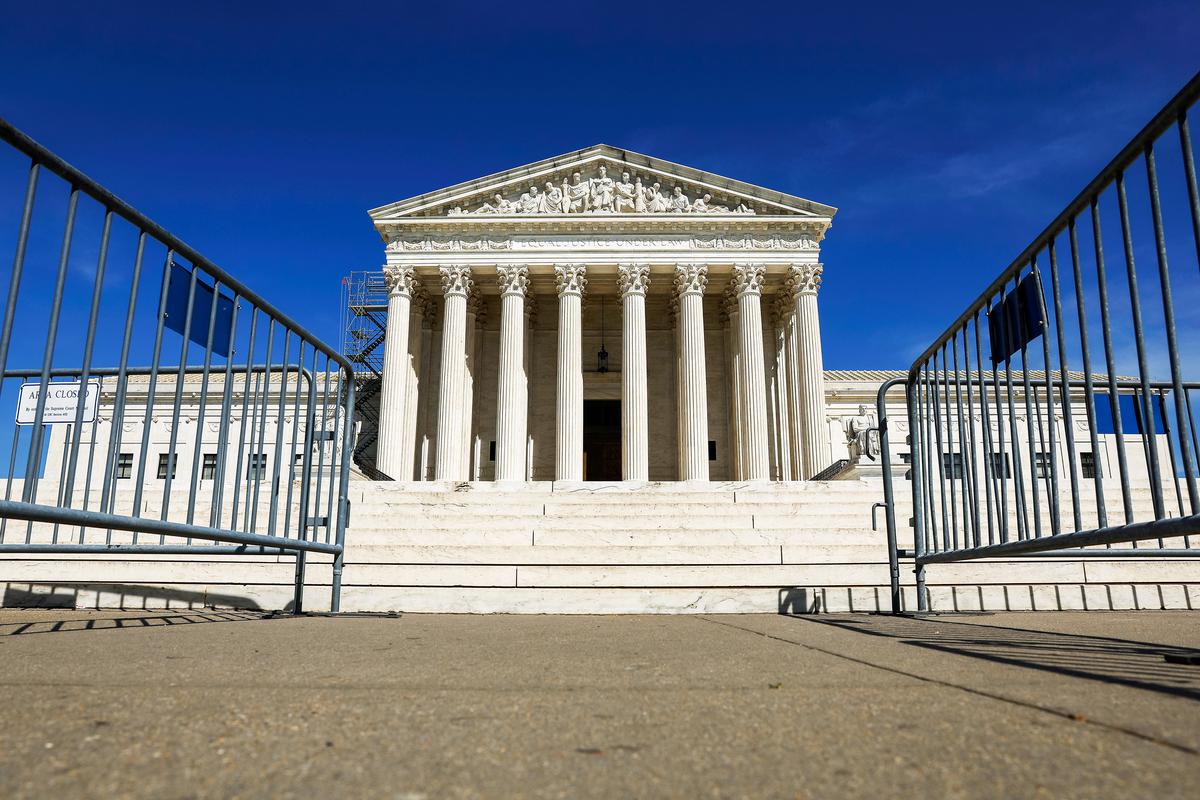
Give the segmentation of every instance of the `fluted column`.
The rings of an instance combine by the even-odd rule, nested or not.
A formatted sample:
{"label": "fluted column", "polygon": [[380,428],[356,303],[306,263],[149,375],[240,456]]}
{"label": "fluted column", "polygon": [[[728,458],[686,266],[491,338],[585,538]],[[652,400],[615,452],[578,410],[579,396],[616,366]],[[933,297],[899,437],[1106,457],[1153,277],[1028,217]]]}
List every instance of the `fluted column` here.
{"label": "fluted column", "polygon": [[483,337],[478,333],[483,323],[485,310],[479,292],[473,289],[467,297],[466,324],[466,366],[462,410],[464,418],[463,427],[463,462],[467,475],[466,480],[478,480],[480,467],[479,459],[481,446],[476,433],[474,398],[475,377],[477,373],[479,360],[478,351]]}
{"label": "fluted column", "polygon": [[778,301],[785,298],[776,295],[776,301],[772,305],[772,337],[774,362],[774,404],[776,411],[775,426],[777,445],[776,451],[779,468],[779,479],[785,481],[795,480],[792,465],[792,438],[790,424],[789,375],[790,377],[787,342],[787,326],[790,313],[784,314],[784,305]]}
{"label": "fluted column", "polygon": [[581,315],[582,294],[586,286],[586,268],[579,265],[556,265],[555,270],[559,301],[557,367],[555,480],[583,480],[583,391],[582,368]]}
{"label": "fluted column", "polygon": [[425,319],[427,315],[428,299],[424,291],[418,287],[415,291],[411,304],[406,375],[406,394],[404,428],[402,434],[401,476],[398,480],[412,480],[415,474],[418,480],[424,477],[419,473],[415,473],[418,436],[419,407],[421,403],[421,391],[426,378],[422,371]]}
{"label": "fluted column", "polygon": [[465,416],[463,412],[467,377],[467,303],[473,284],[470,268],[465,265],[444,266],[440,269],[444,297],[443,308],[443,326],[439,393],[435,477],[439,480],[466,481],[469,469],[463,461],[467,451],[467,434],[464,430]]}
{"label": "fluted column", "polygon": [[744,455],[742,445],[743,412],[742,393],[742,368],[739,352],[740,338],[738,334],[739,321],[736,292],[730,285],[723,296],[721,306],[721,315],[725,324],[725,340],[727,351],[727,386],[730,399],[728,424],[729,432],[728,472],[729,478],[736,481],[742,479],[744,470]]}
{"label": "fluted column", "polygon": [[799,443],[801,454],[800,478],[809,479],[829,465],[830,453],[827,427],[825,421],[825,404],[823,374],[823,364],[817,303],[817,293],[821,283],[823,268],[821,264],[794,265],[789,272],[788,287],[794,299],[794,339],[796,352],[798,385],[796,393],[799,407]]}
{"label": "fluted column", "polygon": [[395,480],[406,480],[403,443],[406,415],[406,399],[408,382],[410,325],[411,311],[415,280],[413,268],[404,266],[387,266],[383,271],[388,294],[387,323],[384,346],[384,360],[380,399],[376,463],[379,469]]}
{"label": "fluted column", "polygon": [[650,281],[648,265],[619,265],[618,283],[622,299],[623,320],[622,353],[622,479],[628,481],[648,481],[648,412],[645,302],[646,291]]}
{"label": "fluted column", "polygon": [[[527,403],[527,421],[532,413],[532,391],[528,391],[528,387],[535,385],[537,361],[532,357],[533,334],[536,323],[538,309],[536,295],[529,294],[525,297],[524,312],[525,317],[524,330],[524,370],[527,377],[527,396],[530,398]],[[531,482],[534,478],[534,467],[535,441],[532,430],[527,428],[524,461],[525,479]]]}
{"label": "fluted column", "polygon": [[498,266],[497,274],[501,297],[496,444],[496,481],[521,481],[525,479],[528,391],[525,363],[525,297],[529,282],[527,266]]}
{"label": "fluted column", "polygon": [[681,390],[683,411],[682,480],[709,480],[707,415],[707,390],[704,329],[703,296],[707,282],[707,267],[703,265],[680,265],[676,267],[675,283],[680,305],[680,330]]}
{"label": "fluted column", "polygon": [[760,264],[734,266],[733,280],[737,295],[739,347],[742,363],[743,383],[741,397],[743,403],[745,468],[742,480],[762,481],[771,479],[767,433],[767,402],[761,311],[761,290],[766,268]]}

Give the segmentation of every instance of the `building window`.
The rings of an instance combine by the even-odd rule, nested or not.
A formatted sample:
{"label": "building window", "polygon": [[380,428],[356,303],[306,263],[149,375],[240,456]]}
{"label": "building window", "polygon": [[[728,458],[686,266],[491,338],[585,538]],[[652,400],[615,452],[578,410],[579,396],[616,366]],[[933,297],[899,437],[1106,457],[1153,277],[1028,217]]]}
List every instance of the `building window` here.
{"label": "building window", "polygon": [[1039,452],[1035,454],[1035,460],[1036,476],[1039,478],[1049,478],[1051,475],[1051,469],[1050,454]]}
{"label": "building window", "polygon": [[129,479],[132,477],[133,453],[119,453],[116,469],[116,479]]}
{"label": "building window", "polygon": [[1079,453],[1082,476],[1089,479],[1094,479],[1097,474],[1097,468],[1095,458],[1092,452],[1082,451]]}
{"label": "building window", "polygon": [[213,480],[215,477],[217,462],[217,455],[213,453],[203,455],[203,459],[201,473],[201,480]]}
{"label": "building window", "polygon": [[1007,454],[1001,453],[991,453],[992,471],[993,476],[1005,479],[1012,478],[1010,464]]}
{"label": "building window", "polygon": [[964,475],[964,471],[963,458],[961,453],[943,453],[942,458],[945,477],[951,479],[961,479]]}
{"label": "building window", "polygon": [[159,457],[157,476],[159,480],[166,480],[168,476],[168,464],[170,467],[170,478],[174,480],[177,466],[177,461],[171,457],[174,454],[166,453],[161,453]]}
{"label": "building window", "polygon": [[267,457],[265,453],[259,453],[248,455],[247,476],[248,479],[259,480],[265,476]]}

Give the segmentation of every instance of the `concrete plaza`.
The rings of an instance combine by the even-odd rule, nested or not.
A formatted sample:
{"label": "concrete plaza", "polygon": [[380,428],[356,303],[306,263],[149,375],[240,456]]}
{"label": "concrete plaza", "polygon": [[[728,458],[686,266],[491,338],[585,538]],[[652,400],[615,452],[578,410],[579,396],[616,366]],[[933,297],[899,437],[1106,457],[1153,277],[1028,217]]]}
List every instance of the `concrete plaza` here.
{"label": "concrete plaza", "polygon": [[1200,647],[1200,612],[1031,613],[895,618],[862,615],[634,617],[442,616],[299,618],[239,612],[109,612],[0,610],[0,661],[5,724],[0,732],[0,795],[7,797],[191,797],[332,796],[406,798],[509,797],[1184,797],[1200,786],[1200,666],[1177,663]]}

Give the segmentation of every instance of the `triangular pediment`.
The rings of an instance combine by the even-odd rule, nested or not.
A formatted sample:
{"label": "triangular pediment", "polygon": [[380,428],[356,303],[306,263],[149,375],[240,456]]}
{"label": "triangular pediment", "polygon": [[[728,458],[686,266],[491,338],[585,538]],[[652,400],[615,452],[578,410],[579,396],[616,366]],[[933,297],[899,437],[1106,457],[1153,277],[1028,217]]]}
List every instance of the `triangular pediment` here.
{"label": "triangular pediment", "polygon": [[376,223],[431,217],[468,217],[473,219],[542,218],[612,215],[680,216],[684,215],[800,217],[829,220],[837,211],[834,207],[604,144],[546,159],[374,209],[369,213]]}

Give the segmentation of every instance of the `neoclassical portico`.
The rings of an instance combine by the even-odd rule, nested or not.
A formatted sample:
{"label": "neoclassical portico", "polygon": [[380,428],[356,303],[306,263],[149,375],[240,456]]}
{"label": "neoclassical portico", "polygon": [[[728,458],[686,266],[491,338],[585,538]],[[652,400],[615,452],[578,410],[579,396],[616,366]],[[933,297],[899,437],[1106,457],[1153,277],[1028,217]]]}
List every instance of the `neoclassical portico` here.
{"label": "neoclassical portico", "polygon": [[831,207],[602,145],[375,209],[371,215],[387,246],[388,313],[376,464],[396,480],[732,480],[804,480],[829,465],[817,296],[821,282],[820,243],[835,211]]}

